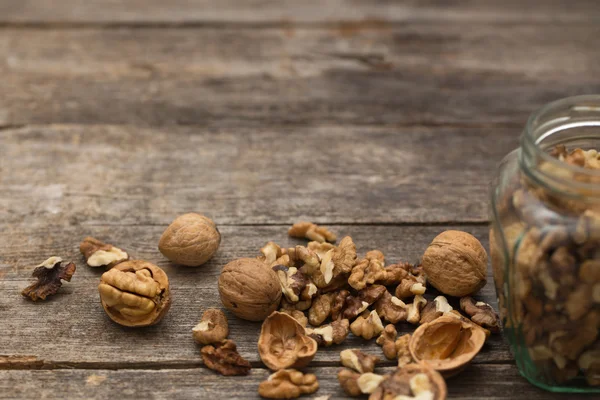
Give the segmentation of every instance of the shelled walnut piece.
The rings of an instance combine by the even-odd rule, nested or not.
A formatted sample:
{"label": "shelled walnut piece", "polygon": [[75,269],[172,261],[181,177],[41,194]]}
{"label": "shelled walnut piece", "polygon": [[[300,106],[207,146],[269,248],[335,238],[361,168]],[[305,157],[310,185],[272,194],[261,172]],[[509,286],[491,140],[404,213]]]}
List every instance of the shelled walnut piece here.
{"label": "shelled walnut piece", "polygon": [[347,349],[340,352],[340,360],[342,365],[346,367],[354,370],[359,373],[373,372],[376,364],[379,362],[379,358],[377,357],[363,352],[358,349]]}
{"label": "shelled walnut piece", "polygon": [[258,392],[261,397],[277,399],[291,399],[296,398],[304,394],[310,394],[315,392],[319,389],[319,384],[317,378],[314,374],[305,374],[294,369],[282,369],[269,376],[268,379],[260,383],[258,388]]}
{"label": "shelled walnut piece", "polygon": [[382,346],[382,350],[386,358],[391,360],[396,359],[397,353],[395,345],[397,334],[396,327],[392,324],[388,324],[380,335],[376,340],[376,344]]}
{"label": "shelled walnut piece", "polygon": [[312,241],[321,242],[330,242],[334,243],[337,239],[336,235],[331,232],[327,229],[319,226],[313,223],[304,221],[301,221],[294,224],[288,231],[289,236],[293,237],[304,238],[308,239]]}
{"label": "shelled walnut piece", "polygon": [[350,325],[350,329],[355,336],[359,336],[364,339],[369,340],[374,337],[380,334],[384,329],[383,325],[380,318],[375,310],[372,310],[369,314],[365,316],[361,315]]}
{"label": "shelled walnut piece", "polygon": [[201,344],[206,344],[217,343],[227,338],[229,332],[227,319],[225,315],[221,310],[213,309],[207,309],[204,313],[200,322],[192,330],[195,341]]}
{"label": "shelled walnut piece", "polygon": [[489,304],[482,302],[476,302],[472,297],[465,297],[460,299],[460,307],[466,314],[470,316],[473,322],[495,333],[500,332],[500,325],[499,316]]}
{"label": "shelled walnut piece", "polygon": [[360,395],[373,393],[385,378],[384,376],[368,372],[360,374],[347,368],[342,368],[338,373],[338,381],[344,392],[350,396],[355,397]]}
{"label": "shelled walnut piece", "polygon": [[138,260],[131,260],[120,263],[102,275],[100,283],[98,287],[103,308],[109,317],[118,324],[131,327],[139,327],[153,325],[159,322],[166,314],[170,307],[171,302],[168,278],[162,269],[146,261]]}
{"label": "shelled walnut piece", "polygon": [[328,346],[342,343],[346,338],[349,332],[349,322],[347,319],[335,320],[329,324],[321,326],[317,328],[307,328],[306,331],[308,335],[316,341],[319,346]]}
{"label": "shelled walnut piece", "polygon": [[447,389],[446,384],[442,376],[437,372],[431,368],[421,364],[410,364],[401,368],[397,368],[392,374],[384,376],[382,381],[372,393],[368,400],[445,400],[447,396]]}
{"label": "shelled walnut piece", "polygon": [[216,344],[204,346],[201,350],[201,355],[204,362],[207,367],[216,371],[225,376],[248,375],[250,371],[251,367],[250,363],[242,357],[237,351],[236,344],[231,340],[226,339]]}
{"label": "shelled walnut piece", "polygon": [[63,260],[59,257],[54,256],[49,258],[35,268],[31,276],[38,279],[36,282],[22,290],[21,294],[33,301],[42,300],[46,300],[47,296],[54,295],[62,285],[61,280],[70,281],[76,269],[75,263],[70,262],[63,266],[62,264]]}
{"label": "shelled walnut piece", "polygon": [[80,244],[80,252],[85,257],[87,265],[91,267],[111,267],[121,262],[128,260],[129,258],[128,254],[124,251],[112,245],[103,242],[92,237],[86,237]]}
{"label": "shelled walnut piece", "polygon": [[437,296],[433,302],[429,302],[423,309],[421,313],[421,317],[418,324],[422,324],[430,322],[452,311],[453,307],[449,305],[447,299],[443,296]]}

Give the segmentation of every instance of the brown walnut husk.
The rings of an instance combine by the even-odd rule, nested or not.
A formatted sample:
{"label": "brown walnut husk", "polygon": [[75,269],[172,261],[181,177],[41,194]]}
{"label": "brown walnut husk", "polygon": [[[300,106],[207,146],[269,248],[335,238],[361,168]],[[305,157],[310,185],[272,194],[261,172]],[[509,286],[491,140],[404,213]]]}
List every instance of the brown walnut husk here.
{"label": "brown walnut husk", "polygon": [[61,280],[70,281],[76,269],[75,264],[71,262],[63,266],[61,257],[51,257],[35,268],[31,276],[38,279],[36,282],[22,290],[21,294],[26,297],[34,301],[40,300],[46,300],[47,297],[56,293],[62,285]]}
{"label": "brown walnut husk", "polygon": [[282,296],[282,292],[277,274],[262,261],[254,258],[243,258],[232,261],[224,266],[220,275],[218,285],[220,297],[223,305],[235,315],[240,318],[251,321],[261,321],[278,308]]}

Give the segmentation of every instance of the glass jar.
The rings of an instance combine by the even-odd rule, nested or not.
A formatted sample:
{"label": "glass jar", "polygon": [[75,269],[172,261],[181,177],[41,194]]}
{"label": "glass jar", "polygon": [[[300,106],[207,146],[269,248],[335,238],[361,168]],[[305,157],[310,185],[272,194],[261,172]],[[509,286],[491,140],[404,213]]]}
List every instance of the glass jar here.
{"label": "glass jar", "polygon": [[[490,251],[500,311],[506,337],[510,343],[520,373],[535,385],[554,392],[577,392],[600,393],[600,155],[592,150],[600,150],[600,95],[568,98],[549,104],[531,116],[522,135],[520,148],[509,154],[501,163],[492,188],[491,207]],[[570,155],[570,151],[577,148],[584,150]]]}

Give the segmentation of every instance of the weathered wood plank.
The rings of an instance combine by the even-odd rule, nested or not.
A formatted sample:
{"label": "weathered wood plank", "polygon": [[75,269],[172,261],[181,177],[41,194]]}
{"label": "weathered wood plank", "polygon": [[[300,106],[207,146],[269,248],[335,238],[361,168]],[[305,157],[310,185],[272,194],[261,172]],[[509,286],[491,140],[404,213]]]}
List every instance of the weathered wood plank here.
{"label": "weathered wood plank", "polygon": [[0,132],[0,222],[18,224],[21,228],[38,227],[45,229],[53,225],[106,225],[169,224],[175,215],[194,210],[207,213],[219,224],[291,223],[301,218],[329,223],[391,223],[460,221],[487,222],[488,183],[499,160],[516,145],[517,129],[503,129],[318,127],[303,128],[221,129],[194,127],[178,127],[146,129],[124,126],[35,126]]}
{"label": "weathered wood plank", "polygon": [[365,19],[379,18],[395,21],[419,20],[502,21],[544,22],[590,20],[598,17],[597,1],[589,0],[549,0],[544,2],[511,0],[500,2],[492,0],[476,0],[452,2],[441,0],[382,1],[358,0],[341,0],[331,1],[305,0],[301,1],[287,0],[224,0],[220,1],[204,0],[191,2],[186,0],[173,0],[166,4],[158,0],[148,1],[141,0],[115,1],[90,0],[83,2],[76,0],[64,0],[60,2],[25,0],[5,0],[0,5],[0,21],[10,22],[139,23],[168,22],[176,23],[199,22],[221,23],[225,22],[248,23],[282,22],[304,22],[359,21]]}
{"label": "weathered wood plank", "polygon": [[475,22],[466,29],[462,23],[414,23],[393,27],[382,23],[375,29],[349,29],[336,27],[313,30],[292,27],[272,29],[85,29],[68,30],[6,29],[0,36],[0,93],[0,125],[60,123],[160,125],[183,124],[234,126],[286,124],[477,124],[506,123],[521,127],[530,113],[547,102],[570,95],[600,92],[597,74],[600,64],[600,54],[595,50],[600,24],[547,25],[495,24]]}
{"label": "weathered wood plank", "polygon": [[[199,348],[192,340],[191,329],[198,321],[204,309],[211,307],[221,307],[217,289],[218,276],[222,266],[235,258],[259,255],[259,248],[271,239],[287,247],[302,242],[286,237],[286,227],[280,226],[225,226],[221,227],[223,242],[215,258],[204,267],[197,269],[173,266],[161,256],[156,247],[163,226],[109,227],[77,227],[49,226],[28,230],[20,228],[4,230],[0,235],[0,318],[3,323],[3,338],[0,342],[0,355],[37,357],[22,361],[21,367],[52,367],[61,366],[111,368],[174,366],[182,367],[200,365]],[[151,261],[162,267],[169,276],[173,300],[171,310],[159,325],[145,329],[127,329],[110,322],[99,303],[97,285],[102,271],[85,266],[78,251],[78,243],[86,235],[93,235],[126,249],[132,257]],[[446,227],[335,226],[331,228],[340,235],[352,235],[361,254],[376,247],[385,253],[389,264],[400,260],[417,261],[431,240]],[[21,297],[19,291],[29,283],[32,266],[53,255],[76,261],[78,268],[71,283],[65,284],[59,293],[47,302],[33,303]],[[230,337],[236,341],[241,354],[256,365],[260,363],[256,346],[261,324],[242,321],[229,314]],[[340,349],[360,346],[378,354],[382,351],[373,341],[367,342],[351,335],[345,344],[319,350],[314,365],[330,365],[338,359]],[[499,335],[494,335],[474,362],[509,362],[512,358],[505,343]],[[495,295],[490,274],[488,284],[480,293],[479,298],[495,305]],[[480,226],[464,226],[459,228],[474,233],[487,247],[487,228]],[[408,332],[414,330],[410,324],[398,324],[399,331]]]}
{"label": "weathered wood plank", "polygon": [[[241,399],[258,399],[257,388],[259,383],[270,374],[266,369],[253,369],[251,375],[246,377],[229,377],[217,376],[211,371],[203,369],[129,370],[81,370],[29,371],[0,371],[0,399],[20,398],[71,399],[105,398],[134,399],[179,399],[223,397]],[[519,375],[515,365],[483,365],[471,365],[458,376],[447,381],[449,395],[449,399],[477,400],[484,399],[496,400],[521,398],[532,400],[542,400],[563,399],[567,397],[571,400],[590,399],[589,396],[570,394],[568,396],[546,392],[533,386]],[[314,395],[302,397],[307,399],[331,394],[331,399],[347,398],[340,388],[336,376],[338,367],[307,369],[318,376],[320,388]],[[389,373],[393,368],[378,368],[379,373]]]}

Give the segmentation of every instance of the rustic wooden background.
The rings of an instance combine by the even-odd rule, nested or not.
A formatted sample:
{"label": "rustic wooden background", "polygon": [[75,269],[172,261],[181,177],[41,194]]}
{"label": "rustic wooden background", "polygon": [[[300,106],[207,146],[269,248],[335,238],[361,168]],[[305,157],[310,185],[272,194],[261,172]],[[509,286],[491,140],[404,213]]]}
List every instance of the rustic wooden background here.
{"label": "rustic wooden background", "polygon": [[[449,227],[467,230],[487,244],[488,183],[499,160],[518,144],[518,137],[528,115],[543,104],[565,96],[600,92],[600,2],[593,0],[464,0],[301,0],[171,0],[85,1],[1,0],[0,15],[0,398],[118,398],[122,399],[257,398],[256,385],[269,374],[258,358],[256,342],[260,325],[230,318],[231,336],[254,368],[250,377],[220,377],[204,367],[190,333],[205,307],[219,307],[216,283],[221,266],[237,257],[254,256],[268,239],[287,246],[300,242],[286,237],[287,226],[301,218],[324,224],[340,235],[352,235],[361,252],[380,248],[390,261],[417,260],[433,237]],[[102,271],[86,267],[78,251],[78,242],[89,234],[127,249],[133,257],[154,261],[169,274],[175,304],[161,325],[138,331],[117,326],[106,317],[98,301],[97,284]],[[505,340],[495,335],[464,373],[448,382],[450,399],[534,399],[577,398],[549,394],[533,387],[519,376]],[[158,237],[174,216],[191,210],[206,213],[218,223],[224,239],[216,257],[201,269],[172,266],[157,250]],[[74,260],[79,265],[73,280],[49,301],[35,304],[21,297],[19,291],[30,282],[32,267],[53,254]],[[319,351],[310,369],[321,379],[319,394],[343,398],[336,379],[339,350],[357,345],[381,355],[377,345],[350,338],[344,345]],[[478,298],[496,304],[491,280]]]}

